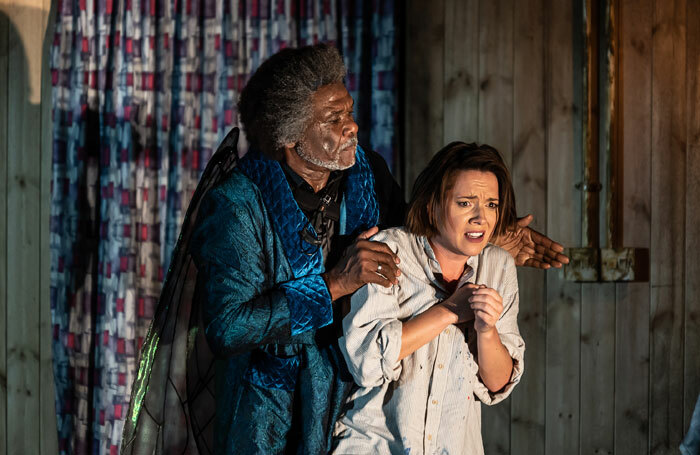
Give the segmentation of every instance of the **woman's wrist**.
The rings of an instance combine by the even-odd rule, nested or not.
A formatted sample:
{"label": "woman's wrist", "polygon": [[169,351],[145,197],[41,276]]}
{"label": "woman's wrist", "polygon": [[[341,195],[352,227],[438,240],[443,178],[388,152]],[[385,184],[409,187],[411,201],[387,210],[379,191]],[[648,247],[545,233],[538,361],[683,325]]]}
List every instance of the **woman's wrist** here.
{"label": "woman's wrist", "polygon": [[482,331],[476,330],[478,339],[486,342],[496,340],[500,340],[496,327],[492,327],[484,331]]}
{"label": "woman's wrist", "polygon": [[458,315],[452,310],[453,304],[447,300],[441,302],[435,306],[436,310],[440,312],[441,317],[445,323],[445,325],[457,324],[459,321]]}

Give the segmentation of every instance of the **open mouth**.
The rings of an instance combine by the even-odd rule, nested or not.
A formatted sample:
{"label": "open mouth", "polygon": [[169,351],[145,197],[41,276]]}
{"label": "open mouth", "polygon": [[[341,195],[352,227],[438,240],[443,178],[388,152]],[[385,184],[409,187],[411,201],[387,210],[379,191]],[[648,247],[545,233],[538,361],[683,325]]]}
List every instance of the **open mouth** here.
{"label": "open mouth", "polygon": [[468,232],[467,231],[466,236],[469,241],[476,242],[481,242],[484,236],[484,232],[482,231],[478,231],[480,232]]}

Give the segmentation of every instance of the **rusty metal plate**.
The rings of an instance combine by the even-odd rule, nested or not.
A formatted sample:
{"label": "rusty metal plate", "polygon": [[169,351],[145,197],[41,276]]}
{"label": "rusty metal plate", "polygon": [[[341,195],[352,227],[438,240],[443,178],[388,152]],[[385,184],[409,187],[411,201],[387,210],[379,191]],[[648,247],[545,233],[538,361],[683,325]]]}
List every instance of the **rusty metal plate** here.
{"label": "rusty metal plate", "polygon": [[648,281],[649,257],[648,249],[636,248],[606,248],[601,250],[601,275],[602,281]]}
{"label": "rusty metal plate", "polygon": [[598,270],[599,258],[599,250],[596,248],[569,248],[564,252],[570,259],[569,264],[564,266],[564,278],[569,281],[590,282],[596,282],[599,278]]}
{"label": "rusty metal plate", "polygon": [[586,282],[605,282],[628,281],[643,282],[649,280],[649,250],[644,248],[570,248],[564,252],[570,257],[570,263],[564,266],[564,278],[569,281]]}

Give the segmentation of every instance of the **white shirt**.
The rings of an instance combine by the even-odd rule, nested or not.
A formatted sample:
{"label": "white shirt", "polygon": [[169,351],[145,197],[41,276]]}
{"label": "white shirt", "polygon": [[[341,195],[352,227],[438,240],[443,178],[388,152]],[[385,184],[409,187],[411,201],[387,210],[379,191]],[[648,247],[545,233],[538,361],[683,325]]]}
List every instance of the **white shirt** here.
{"label": "white shirt", "polygon": [[501,341],[513,359],[513,371],[509,383],[497,393],[491,393],[478,376],[476,340],[473,324],[468,324],[468,344],[462,330],[451,324],[437,337],[401,361],[397,361],[401,345],[402,323],[450,296],[434,275],[442,273],[427,239],[409,233],[401,227],[380,232],[372,239],[386,243],[401,259],[399,284],[388,288],[373,284],[366,285],[352,296],[350,313],[343,320],[344,335],[340,340],[340,346],[356,385],[335,428],[332,454],[483,454],[481,431],[481,402],[490,405],[503,401],[519,381],[523,371],[524,342],[519,333],[517,319],[519,304],[517,278],[514,261],[507,252],[493,245],[487,245],[479,256],[469,258],[462,281],[485,285],[498,291],[502,298],[504,309],[496,325]]}

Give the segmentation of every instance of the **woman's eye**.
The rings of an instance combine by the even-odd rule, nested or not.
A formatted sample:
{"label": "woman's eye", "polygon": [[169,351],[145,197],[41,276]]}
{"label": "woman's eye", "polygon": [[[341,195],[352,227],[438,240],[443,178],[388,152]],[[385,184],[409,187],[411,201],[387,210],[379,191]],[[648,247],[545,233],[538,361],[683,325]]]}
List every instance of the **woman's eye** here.
{"label": "woman's eye", "polygon": [[470,206],[470,202],[468,201],[459,201],[457,202],[458,206],[462,207],[466,207]]}
{"label": "woman's eye", "polygon": [[497,204],[499,203],[497,203],[492,202],[488,204],[489,208],[497,209],[499,205]]}

